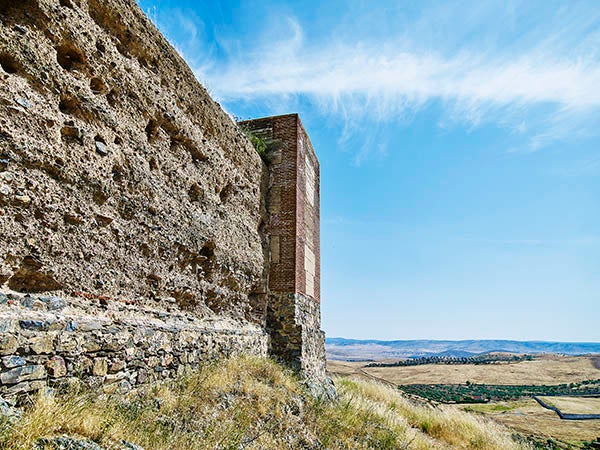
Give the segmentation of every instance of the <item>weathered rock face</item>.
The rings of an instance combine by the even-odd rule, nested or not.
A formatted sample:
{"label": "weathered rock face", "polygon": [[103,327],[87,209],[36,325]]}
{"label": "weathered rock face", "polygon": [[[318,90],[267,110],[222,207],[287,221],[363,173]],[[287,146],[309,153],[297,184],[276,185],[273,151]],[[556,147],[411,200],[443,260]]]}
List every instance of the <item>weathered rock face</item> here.
{"label": "weathered rock face", "polygon": [[131,0],[0,0],[0,285],[19,292],[76,291],[144,302],[171,298],[201,318],[215,314],[264,323],[264,302],[251,300],[256,292],[265,293],[263,248],[258,230],[264,219],[264,165],[238,127],[195,80],[190,69]]}

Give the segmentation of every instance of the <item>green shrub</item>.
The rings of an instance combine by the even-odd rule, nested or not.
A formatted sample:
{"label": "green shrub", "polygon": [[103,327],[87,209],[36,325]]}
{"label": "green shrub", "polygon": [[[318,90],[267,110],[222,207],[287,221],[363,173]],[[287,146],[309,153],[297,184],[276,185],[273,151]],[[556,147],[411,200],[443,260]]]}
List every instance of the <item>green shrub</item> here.
{"label": "green shrub", "polygon": [[238,121],[238,125],[244,134],[252,144],[257,152],[261,158],[266,164],[270,163],[272,158],[272,154],[276,147],[275,143],[270,139],[265,138],[255,131],[251,129],[244,123],[239,123],[239,118],[235,117],[236,121]]}

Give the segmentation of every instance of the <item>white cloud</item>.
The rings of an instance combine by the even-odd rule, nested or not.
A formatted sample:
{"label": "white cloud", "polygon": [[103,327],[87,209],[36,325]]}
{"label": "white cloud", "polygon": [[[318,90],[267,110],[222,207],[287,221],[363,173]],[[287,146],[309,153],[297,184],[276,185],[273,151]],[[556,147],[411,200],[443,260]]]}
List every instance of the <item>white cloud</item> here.
{"label": "white cloud", "polygon": [[[308,98],[325,112],[341,117],[347,122],[342,139],[346,139],[353,128],[365,118],[377,121],[405,121],[431,104],[441,105],[440,126],[466,125],[471,128],[490,122],[523,136],[524,146],[533,151],[563,138],[597,133],[600,104],[600,26],[600,14],[583,2],[566,9],[548,7],[542,12],[528,3],[512,2],[508,6],[457,2],[427,10],[425,6],[416,17],[403,17],[401,11],[391,11],[388,18],[374,13],[369,33],[361,30],[367,27],[368,14],[352,11],[355,22],[335,24],[330,35],[307,33],[296,19],[263,20],[257,36],[224,36],[217,39],[221,52],[218,59],[197,42],[198,32],[192,21],[201,19],[183,13],[172,16],[181,28],[189,30],[187,42],[178,42],[200,79],[224,103],[261,101],[271,104],[296,102],[300,98]],[[399,30],[386,36],[373,36],[373,23],[390,28],[396,20]]]}
{"label": "white cloud", "polygon": [[231,99],[278,95],[303,94],[329,98],[335,107],[341,101],[347,101],[359,96],[378,112],[386,112],[391,109],[418,106],[431,99],[460,102],[466,113],[478,104],[505,105],[519,103],[546,102],[573,108],[600,107],[600,66],[594,62],[574,62],[544,59],[528,55],[512,61],[497,59],[483,60],[475,55],[465,54],[446,59],[433,54],[425,55],[413,53],[389,46],[382,48],[367,48],[363,46],[344,46],[326,47],[317,52],[305,49],[298,45],[298,37],[289,43],[282,43],[273,54],[264,48],[249,58],[243,58],[204,75],[224,99]]}
{"label": "white cloud", "polygon": [[255,54],[219,68],[217,72],[204,74],[225,98],[289,94],[305,94],[329,97],[336,102],[345,96],[361,95],[386,110],[391,106],[393,96],[398,96],[406,102],[418,105],[431,98],[463,101],[466,108],[479,102],[499,104],[538,102],[550,102],[572,107],[600,106],[600,66],[595,62],[575,62],[547,59],[528,54],[515,60],[491,59],[485,60],[473,54],[462,54],[448,59],[431,54],[416,54],[392,46],[374,47],[338,45],[326,47],[317,51],[305,49],[299,45],[299,26],[295,24],[296,33],[291,41],[280,43],[274,50],[258,49]]}

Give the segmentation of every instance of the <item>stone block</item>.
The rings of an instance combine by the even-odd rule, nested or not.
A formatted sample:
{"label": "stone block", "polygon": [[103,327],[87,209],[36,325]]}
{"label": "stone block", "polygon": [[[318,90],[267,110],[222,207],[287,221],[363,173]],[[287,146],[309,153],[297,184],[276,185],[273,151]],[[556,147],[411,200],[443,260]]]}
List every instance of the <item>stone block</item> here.
{"label": "stone block", "polygon": [[50,325],[50,321],[34,320],[20,320],[19,323],[21,328],[25,330],[36,331],[48,331]]}
{"label": "stone block", "polygon": [[90,331],[101,330],[102,328],[102,323],[99,321],[89,321],[85,322],[80,322],[79,325],[79,329],[83,331]]}
{"label": "stone block", "polygon": [[12,356],[6,356],[2,358],[2,363],[4,367],[9,369],[26,365],[26,361],[23,357],[15,355],[10,355]]}
{"label": "stone block", "polygon": [[4,316],[0,322],[0,333],[4,333],[11,332],[15,331],[15,323],[16,321],[9,318],[4,318]]}
{"label": "stone block", "polygon": [[67,332],[63,332],[58,334],[55,347],[56,351],[62,353],[77,354],[82,352],[78,336],[74,333]]}
{"label": "stone block", "polygon": [[47,374],[45,368],[41,365],[29,365],[14,368],[0,374],[0,381],[4,384],[15,384],[20,383],[26,381],[44,379]]}
{"label": "stone block", "polygon": [[10,334],[0,334],[0,355],[8,355],[16,352],[18,345],[18,340],[14,335]]}
{"label": "stone block", "polygon": [[30,348],[33,353],[38,354],[49,354],[54,352],[53,340],[51,335],[46,334],[41,335],[30,338],[29,343]]}
{"label": "stone block", "polygon": [[116,373],[121,371],[125,369],[127,365],[125,361],[121,360],[119,360],[114,362],[110,365],[109,372],[112,373]]}
{"label": "stone block", "polygon": [[93,362],[92,372],[94,376],[103,376],[107,374],[108,370],[108,362],[107,358],[103,357],[98,357],[100,358],[95,358]]}
{"label": "stone block", "polygon": [[126,346],[130,339],[129,333],[124,333],[120,332],[108,337],[101,343],[102,350],[115,352],[120,351]]}
{"label": "stone block", "polygon": [[5,395],[10,396],[28,393],[36,391],[45,387],[45,381],[36,381],[30,382],[26,381],[8,387],[3,391]]}
{"label": "stone block", "polygon": [[59,356],[55,356],[48,360],[45,365],[48,373],[52,378],[57,378],[65,376],[67,374],[67,370],[65,362],[63,358]]}
{"label": "stone block", "polygon": [[105,376],[105,382],[108,383],[113,383],[124,379],[127,378],[127,374],[124,372],[121,372],[113,374],[109,374]]}
{"label": "stone block", "polygon": [[93,365],[93,361],[89,358],[86,356],[82,356],[78,358],[73,362],[73,371],[77,374],[85,374],[89,373]]}
{"label": "stone block", "polygon": [[102,348],[100,343],[100,339],[96,336],[92,334],[88,333],[85,335],[85,339],[82,345],[83,350],[88,353],[92,352],[96,352],[100,350]]}

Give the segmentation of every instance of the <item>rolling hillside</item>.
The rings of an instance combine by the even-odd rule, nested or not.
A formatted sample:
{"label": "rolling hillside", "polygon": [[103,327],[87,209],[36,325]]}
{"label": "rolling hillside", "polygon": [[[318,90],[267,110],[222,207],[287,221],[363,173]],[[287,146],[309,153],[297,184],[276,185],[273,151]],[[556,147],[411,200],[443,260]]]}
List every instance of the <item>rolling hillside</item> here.
{"label": "rolling hillside", "polygon": [[360,340],[340,338],[326,338],[327,359],[348,360],[374,360],[396,358],[411,358],[423,356],[458,356],[462,357],[491,352],[525,353],[529,354],[550,353],[573,355],[600,353],[600,343],[581,343],[530,341],[490,340],[441,341],[433,340],[399,340],[391,341],[369,340]]}

